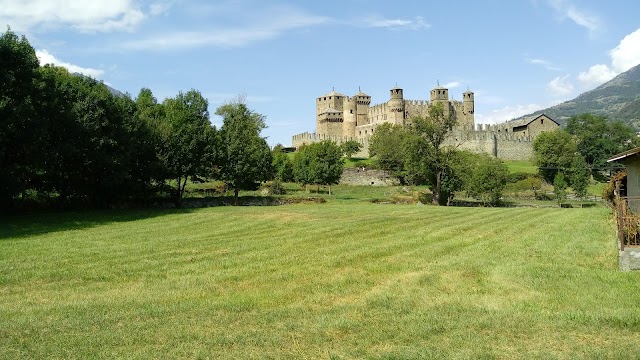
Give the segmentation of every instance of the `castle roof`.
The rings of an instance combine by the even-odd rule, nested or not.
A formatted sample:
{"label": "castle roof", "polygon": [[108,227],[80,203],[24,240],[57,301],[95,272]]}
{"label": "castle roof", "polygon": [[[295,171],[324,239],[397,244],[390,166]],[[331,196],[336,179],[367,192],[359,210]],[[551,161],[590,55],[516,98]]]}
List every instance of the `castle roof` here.
{"label": "castle roof", "polygon": [[325,95],[324,96],[324,97],[335,96],[339,96],[344,97],[345,95],[335,91],[336,90],[334,90],[330,92]]}
{"label": "castle roof", "polygon": [[557,122],[548,116],[544,114],[540,114],[538,115],[537,115],[526,117],[522,119],[516,120],[512,120],[507,122],[508,125],[513,127],[526,126],[532,122],[543,116],[549,119],[559,125]]}
{"label": "castle roof", "polygon": [[361,91],[360,91],[353,96],[369,96],[368,94],[364,93]]}

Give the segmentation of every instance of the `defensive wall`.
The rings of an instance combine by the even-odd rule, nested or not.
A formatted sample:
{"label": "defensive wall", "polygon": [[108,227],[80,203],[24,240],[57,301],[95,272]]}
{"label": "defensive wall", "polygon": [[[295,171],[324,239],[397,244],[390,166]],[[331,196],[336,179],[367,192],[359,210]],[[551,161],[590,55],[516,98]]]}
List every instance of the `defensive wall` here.
{"label": "defensive wall", "polygon": [[[445,146],[452,146],[462,150],[467,150],[477,153],[485,153],[503,160],[530,160],[533,154],[532,145],[532,138],[519,133],[502,132],[503,125],[477,124],[475,129],[472,127],[457,127],[452,130],[444,143]],[[329,140],[339,144],[352,140],[359,142],[362,146],[361,151],[353,156],[358,157],[369,157],[368,145],[370,136],[362,137],[335,136],[305,132],[292,137],[293,147],[298,148],[303,145]]]}

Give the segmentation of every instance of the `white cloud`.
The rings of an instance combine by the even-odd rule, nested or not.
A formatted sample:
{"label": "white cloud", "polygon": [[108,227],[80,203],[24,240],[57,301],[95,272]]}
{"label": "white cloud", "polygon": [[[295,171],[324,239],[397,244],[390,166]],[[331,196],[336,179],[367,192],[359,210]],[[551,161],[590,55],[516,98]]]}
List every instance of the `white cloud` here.
{"label": "white cloud", "polygon": [[490,111],[488,114],[475,114],[475,122],[478,124],[495,124],[504,122],[525,115],[532,113],[536,111],[545,108],[537,104],[527,104],[525,105],[506,106],[500,109]]}
{"label": "white cloud", "polygon": [[576,24],[589,30],[592,35],[601,30],[602,26],[602,22],[599,17],[579,9],[568,0],[548,0],[549,5],[553,8],[561,20],[567,18],[571,20]]}
{"label": "white cloud", "polygon": [[623,38],[623,39],[617,47],[610,51],[610,55],[612,59],[612,66],[615,72],[622,72],[626,71],[640,63],[640,28]]}
{"label": "white cloud", "polygon": [[579,81],[587,88],[591,88],[596,87],[614,78],[617,74],[616,72],[609,68],[609,66],[602,64],[592,65],[586,72],[581,72],[578,76]]}
{"label": "white cloud", "polygon": [[573,92],[574,88],[573,84],[569,80],[570,75],[561,76],[557,77],[550,81],[547,85],[547,89],[552,95],[562,97],[569,95]]}
{"label": "white cloud", "polygon": [[442,86],[446,88],[448,89],[451,89],[459,87],[461,84],[461,83],[457,81],[453,81],[448,83],[447,83]]}
{"label": "white cloud", "polygon": [[544,59],[539,58],[535,58],[525,57],[526,61],[531,64],[535,65],[539,65],[549,70],[555,71],[559,71],[562,70],[561,68],[556,65],[552,62]]}
{"label": "white cloud", "polygon": [[117,45],[117,47],[129,50],[177,50],[209,46],[222,47],[242,47],[255,42],[275,38],[288,31],[327,23],[331,20],[326,17],[313,15],[290,7],[280,7],[272,9],[263,10],[261,19],[253,20],[250,25],[243,27],[210,29],[206,31],[178,31],[139,40],[134,40]]}
{"label": "white cloud", "polygon": [[104,74],[103,70],[91,68],[86,68],[59,60],[55,56],[51,54],[46,50],[36,50],[36,55],[41,65],[49,64],[53,64],[57,66],[63,67],[67,69],[72,73],[78,73],[98,79]]}
{"label": "white cloud", "polygon": [[390,19],[381,17],[376,15],[371,16],[367,17],[362,21],[362,25],[366,27],[380,28],[384,28],[392,30],[410,29],[415,30],[426,29],[432,26],[426,22],[423,17],[417,16],[412,19]]}
{"label": "white cloud", "polygon": [[15,31],[26,31],[35,28],[68,27],[87,32],[100,31],[131,30],[144,20],[145,16],[139,7],[135,5],[133,0],[102,0],[80,1],[48,0],[24,0],[20,1],[10,0],[0,0],[0,24],[9,24]]}
{"label": "white cloud", "polygon": [[591,88],[602,84],[612,79],[617,75],[628,70],[636,65],[640,64],[640,29],[639,29],[624,37],[618,45],[609,52],[611,59],[611,66],[604,64],[599,64],[591,66],[588,70],[579,74],[578,78],[585,87]]}

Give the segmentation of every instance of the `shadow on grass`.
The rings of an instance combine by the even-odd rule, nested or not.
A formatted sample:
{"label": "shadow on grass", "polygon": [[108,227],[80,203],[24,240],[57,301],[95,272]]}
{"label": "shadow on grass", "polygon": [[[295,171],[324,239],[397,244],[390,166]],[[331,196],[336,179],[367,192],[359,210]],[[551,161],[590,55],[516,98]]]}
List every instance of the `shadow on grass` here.
{"label": "shadow on grass", "polygon": [[[136,209],[96,210],[60,212],[40,212],[33,214],[17,214],[5,216],[0,216],[0,241],[60,231],[77,230],[110,223],[126,222],[158,217],[167,215],[191,213],[197,209],[211,207],[231,206],[235,203],[234,198],[227,196],[200,198],[184,198],[180,208],[174,208],[171,201],[158,202],[152,208]],[[238,200],[238,206],[273,206],[295,204],[319,204],[327,202],[323,197],[301,197],[248,196],[241,196]]]}
{"label": "shadow on grass", "polygon": [[78,230],[111,223],[128,222],[168,215],[192,212],[194,209],[157,209],[97,210],[50,213],[24,214],[11,215],[0,217],[0,241],[12,240],[29,236],[61,231]]}

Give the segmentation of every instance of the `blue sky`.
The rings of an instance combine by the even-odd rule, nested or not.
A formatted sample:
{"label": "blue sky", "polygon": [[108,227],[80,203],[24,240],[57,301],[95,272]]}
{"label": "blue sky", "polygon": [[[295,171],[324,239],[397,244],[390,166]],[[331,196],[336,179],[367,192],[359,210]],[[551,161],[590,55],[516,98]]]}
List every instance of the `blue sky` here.
{"label": "blue sky", "polygon": [[141,88],[148,87],[160,101],[181,91],[196,89],[209,99],[212,122],[219,126],[222,120],[213,115],[217,106],[243,93],[250,108],[267,116],[268,129],[263,132],[271,145],[278,143],[289,145],[293,134],[315,130],[315,98],[334,89],[348,95],[356,94],[358,87],[373,97],[373,103],[385,102],[396,83],[403,88],[406,99],[428,99],[429,90],[439,83],[450,88],[450,95],[457,100],[467,88],[475,92],[476,123],[497,123],[567,100],[610,79],[640,62],[640,3],[635,0],[546,0],[368,1],[364,0],[286,1],[247,0],[212,1],[196,0],[91,0],[0,0],[0,23],[10,26],[17,33],[26,35],[43,63],[53,63],[97,78],[115,88],[136,96]]}

